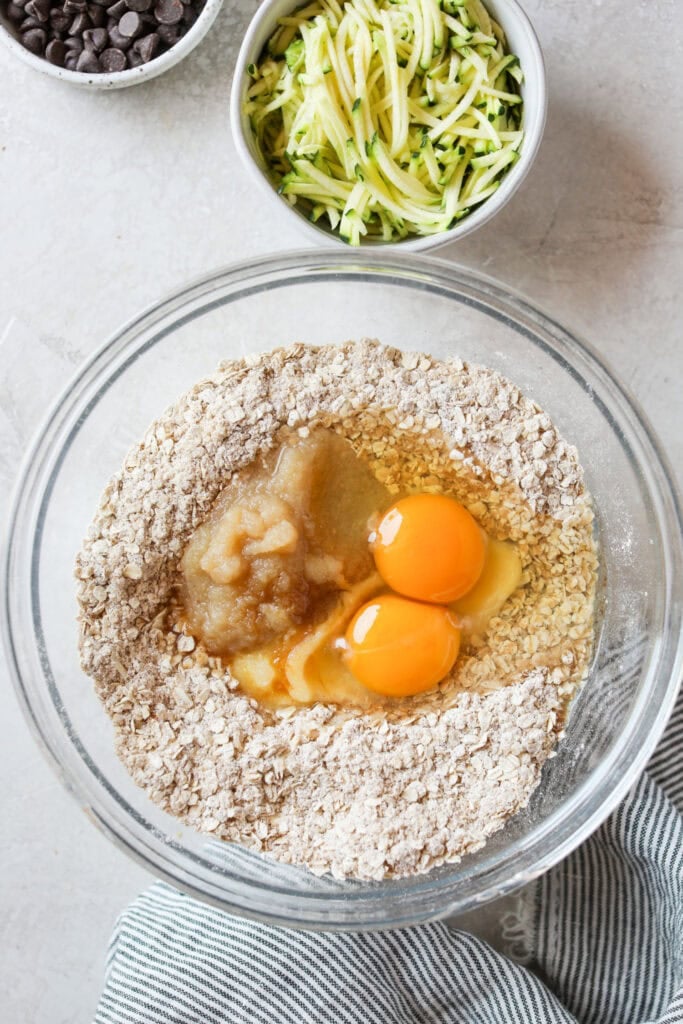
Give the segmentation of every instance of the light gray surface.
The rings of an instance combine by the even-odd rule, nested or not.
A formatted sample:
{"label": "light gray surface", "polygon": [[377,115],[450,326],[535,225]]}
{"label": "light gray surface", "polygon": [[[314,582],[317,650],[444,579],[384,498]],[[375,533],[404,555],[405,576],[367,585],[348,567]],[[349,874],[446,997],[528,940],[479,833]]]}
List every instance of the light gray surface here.
{"label": "light gray surface", "polygon": [[[157,81],[118,94],[89,95],[43,78],[0,51],[0,181],[0,517],[6,512],[8,485],[37,417],[81,358],[138,309],[195,274],[248,255],[299,246],[301,239],[284,218],[266,221],[235,156],[228,130],[227,100],[234,56],[254,1],[239,6],[228,0],[211,34],[186,62]],[[585,336],[610,360],[645,408],[678,470],[681,466],[683,418],[680,390],[683,356],[679,330],[683,255],[683,141],[674,116],[683,104],[683,31],[678,0],[529,0],[525,5],[539,32],[548,65],[550,106],[546,138],[530,178],[504,211],[479,233],[438,253],[501,278]],[[4,1024],[64,1024],[91,1020],[99,986],[107,939],[118,911],[149,879],[93,828],[47,767],[27,730],[6,683],[0,690],[2,813],[0,836],[0,1018]]]}

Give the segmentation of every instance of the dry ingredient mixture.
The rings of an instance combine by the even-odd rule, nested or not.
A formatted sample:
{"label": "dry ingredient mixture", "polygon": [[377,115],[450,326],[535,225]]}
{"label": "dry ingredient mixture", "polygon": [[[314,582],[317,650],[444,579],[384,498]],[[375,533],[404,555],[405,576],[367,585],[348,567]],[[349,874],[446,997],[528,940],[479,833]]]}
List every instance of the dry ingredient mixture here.
{"label": "dry ingredient mixture", "polygon": [[[475,850],[527,802],[561,733],[567,704],[586,672],[593,640],[593,601],[597,564],[590,504],[575,450],[559,437],[548,416],[498,373],[453,359],[446,362],[365,342],[315,348],[298,345],[223,365],[156,421],[107,488],[78,560],[82,663],[114,723],[118,753],[134,779],[160,807],[202,831],[320,873],[368,879],[408,876],[457,859]],[[451,673],[437,690],[377,708],[329,705],[268,707],[245,695],[220,657],[209,655],[172,612],[181,559],[192,534],[206,519],[227,481],[297,432],[303,439],[317,426],[332,429],[348,440],[390,493],[443,491],[463,503],[492,538],[514,541],[522,561],[522,583],[481,635],[470,635]]]}

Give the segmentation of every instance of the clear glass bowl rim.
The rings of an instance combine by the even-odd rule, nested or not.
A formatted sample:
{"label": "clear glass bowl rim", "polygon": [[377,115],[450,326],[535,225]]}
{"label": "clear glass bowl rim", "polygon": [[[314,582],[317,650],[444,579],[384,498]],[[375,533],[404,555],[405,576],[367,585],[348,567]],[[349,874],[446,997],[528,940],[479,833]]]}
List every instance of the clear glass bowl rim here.
{"label": "clear glass bowl rim", "polygon": [[[50,410],[23,462],[13,498],[3,562],[4,572],[0,609],[3,641],[12,681],[26,719],[53,768],[89,816],[113,842],[154,873],[188,893],[224,910],[285,926],[352,930],[413,924],[468,910],[525,884],[565,857],[601,824],[639,776],[662,733],[676,697],[682,666],[683,547],[681,506],[667,461],[643,413],[593,349],[516,293],[491,278],[441,259],[384,253],[319,252],[306,250],[253,259],[217,270],[178,289],[125,324],[87,360]],[[545,349],[593,395],[647,486],[663,544],[666,564],[665,627],[623,736],[610,755],[569,798],[526,836],[478,863],[476,871],[468,874],[467,859],[444,878],[417,877],[397,892],[369,886],[340,893],[308,893],[285,886],[266,886],[217,870],[216,864],[183,850],[187,865],[171,861],[166,851],[176,845],[144,822],[98,772],[74,734],[56,688],[44,678],[36,682],[24,671],[17,633],[21,587],[29,575],[32,609],[36,604],[40,519],[70,436],[101,389],[107,390],[129,361],[172,330],[217,306],[277,286],[289,286],[312,279],[386,282],[446,294],[508,324]],[[155,330],[152,340],[141,344],[139,339]],[[36,497],[42,510],[32,517]],[[83,773],[83,759],[91,774]]]}

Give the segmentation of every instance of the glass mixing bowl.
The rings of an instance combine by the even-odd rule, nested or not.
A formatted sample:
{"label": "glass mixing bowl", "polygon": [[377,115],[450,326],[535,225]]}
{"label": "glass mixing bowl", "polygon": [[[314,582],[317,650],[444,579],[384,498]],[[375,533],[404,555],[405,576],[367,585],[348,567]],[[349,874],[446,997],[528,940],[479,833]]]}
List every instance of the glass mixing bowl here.
{"label": "glass mixing bowl", "polygon": [[[355,929],[406,925],[468,910],[524,884],[562,858],[597,827],[637,778],[663,729],[680,679],[683,560],[679,510],[666,463],[640,413],[597,356],[545,315],[491,281],[444,262],[396,255],[306,252],[263,259],[216,272],[165,299],[122,329],[86,364],[51,411],[24,465],[14,504],[7,549],[2,621],[10,670],[24,711],[60,777],[95,823],[126,852],[171,883],[226,910],[289,926]],[[130,778],[114,754],[112,728],[78,662],[73,562],[106,482],[151,421],[194,382],[213,371],[219,361],[294,341],[337,342],[369,335],[399,347],[424,349],[442,358],[453,354],[502,371],[548,412],[566,438],[578,447],[597,513],[602,566],[594,659],[588,680],[573,706],[566,733],[529,805],[476,854],[420,877],[378,883],[336,882],[206,838],[156,808]]]}

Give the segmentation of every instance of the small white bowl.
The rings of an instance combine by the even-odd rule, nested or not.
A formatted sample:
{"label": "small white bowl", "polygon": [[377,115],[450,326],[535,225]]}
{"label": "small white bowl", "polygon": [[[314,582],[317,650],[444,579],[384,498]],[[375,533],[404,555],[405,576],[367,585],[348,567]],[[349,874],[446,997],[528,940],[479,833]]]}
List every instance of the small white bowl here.
{"label": "small white bowl", "polygon": [[96,90],[109,90],[123,88],[155,78],[177,64],[192,51],[207,33],[222,6],[223,0],[207,0],[196,21],[185,34],[167,51],[145,64],[119,72],[95,74],[75,71],[53,65],[47,59],[34,55],[19,42],[17,31],[8,19],[0,12],[0,37],[10,51],[35,70],[49,76],[80,87]]}
{"label": "small white bowl", "polygon": [[[399,248],[404,251],[416,251],[436,248],[467,235],[487,222],[506,204],[525,178],[537,154],[545,125],[547,101],[545,67],[539,42],[530,21],[516,0],[484,0],[488,10],[505,32],[509,51],[518,56],[524,76],[521,92],[524,104],[522,126],[525,133],[518,162],[508,171],[495,193],[455,226],[439,234],[427,236],[412,236],[390,244],[376,239],[361,240],[361,246],[381,246],[386,249]],[[247,90],[251,80],[246,69],[249,64],[257,62],[279,19],[304,5],[301,0],[264,0],[248,29],[238,55],[231,91],[231,127],[236,146],[245,167],[260,188],[278,207],[290,210],[303,230],[319,244],[348,245],[338,235],[318,223],[311,222],[304,212],[278,195],[256,146],[248,118],[244,111]]]}

